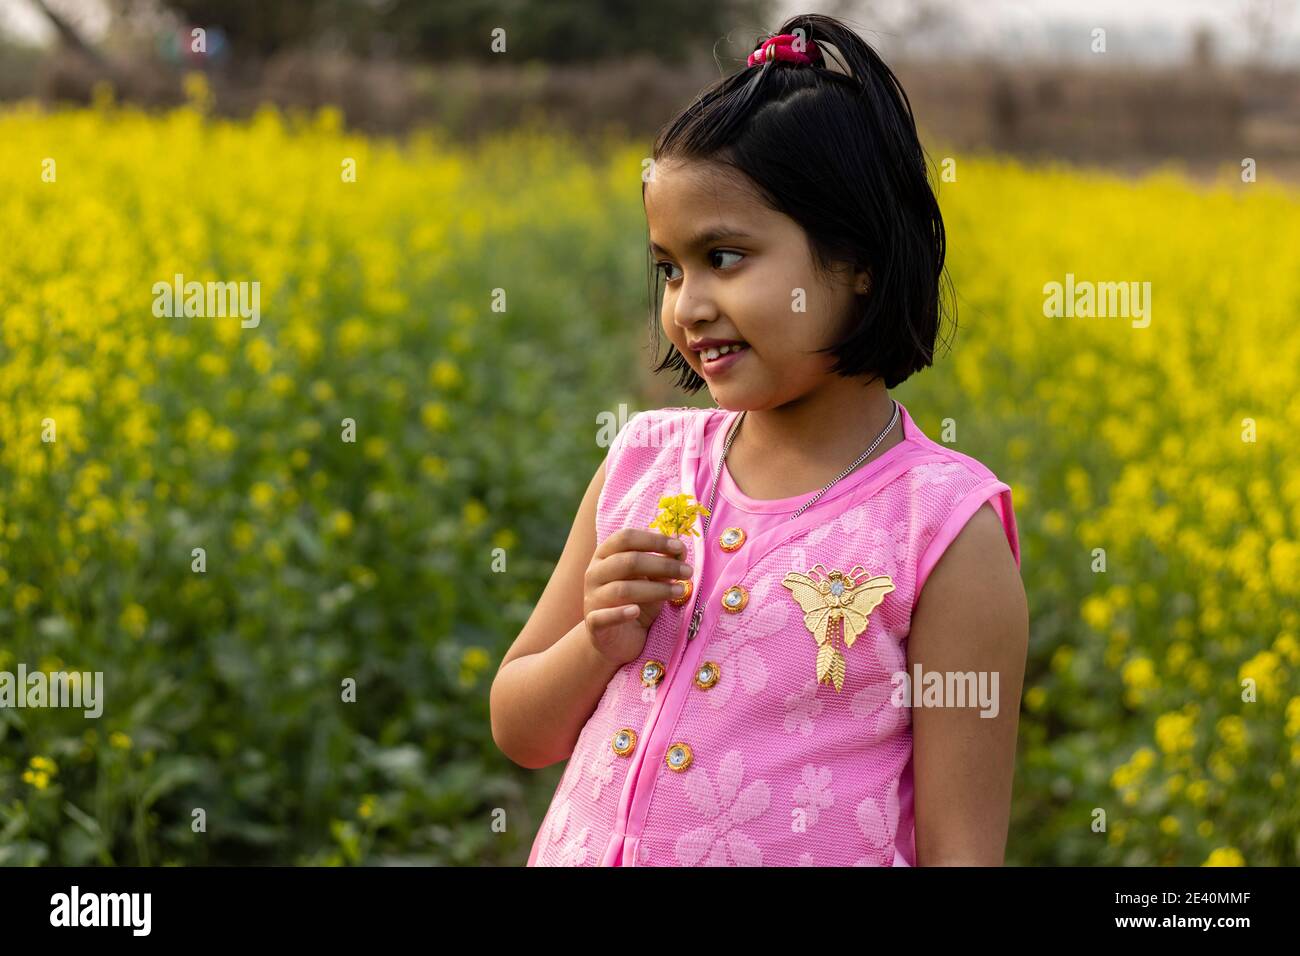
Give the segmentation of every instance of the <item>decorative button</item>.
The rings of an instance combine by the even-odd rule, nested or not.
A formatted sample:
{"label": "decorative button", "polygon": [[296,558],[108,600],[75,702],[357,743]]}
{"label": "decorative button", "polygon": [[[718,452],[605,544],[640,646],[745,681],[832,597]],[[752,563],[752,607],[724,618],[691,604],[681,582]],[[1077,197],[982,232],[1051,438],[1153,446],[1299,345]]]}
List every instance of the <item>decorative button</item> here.
{"label": "decorative button", "polygon": [[731,552],[736,550],[742,545],[746,538],[744,530],[738,527],[727,527],[722,533],[719,539],[720,546],[724,551]]}
{"label": "decorative button", "polygon": [[719,666],[714,662],[706,661],[698,669],[694,681],[697,687],[706,690],[710,688],[716,684],[720,676],[720,671]]}
{"label": "decorative button", "polygon": [[665,762],[669,769],[678,772],[684,771],[691,763],[693,758],[691,748],[683,742],[677,742],[670,746],[665,757]]}
{"label": "decorative button", "polygon": [[742,585],[733,585],[723,593],[721,600],[724,610],[733,613],[738,613],[746,606],[748,598],[748,591]]}
{"label": "decorative button", "polygon": [[674,581],[674,583],[680,583],[685,585],[685,590],[683,594],[677,597],[673,597],[669,598],[670,603],[677,606],[682,606],[690,599],[693,589],[693,582],[689,579],[678,581]]}
{"label": "decorative button", "polygon": [[643,667],[641,673],[641,677],[643,686],[655,686],[662,680],[665,673],[665,665],[661,662],[657,660],[648,660]]}
{"label": "decorative button", "polygon": [[615,734],[612,740],[612,747],[614,752],[620,756],[626,756],[632,752],[636,744],[637,736],[634,730],[630,728],[623,728]]}

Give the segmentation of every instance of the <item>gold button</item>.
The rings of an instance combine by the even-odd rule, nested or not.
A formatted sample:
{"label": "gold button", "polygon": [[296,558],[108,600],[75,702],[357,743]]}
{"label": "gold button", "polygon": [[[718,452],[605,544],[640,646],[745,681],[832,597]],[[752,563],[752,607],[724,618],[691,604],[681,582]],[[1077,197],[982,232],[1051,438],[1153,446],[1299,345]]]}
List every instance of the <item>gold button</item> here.
{"label": "gold button", "polygon": [[649,660],[643,666],[641,673],[643,686],[655,686],[662,680],[665,673],[665,665],[661,662],[657,660]]}
{"label": "gold button", "polygon": [[702,664],[697,670],[694,680],[695,685],[700,688],[706,690],[715,685],[719,679],[720,675],[719,665],[714,662],[708,661]]}
{"label": "gold button", "polygon": [[733,585],[723,593],[721,600],[724,610],[733,613],[738,613],[746,606],[748,598],[748,591],[742,585]]}
{"label": "gold button", "polygon": [[623,728],[615,734],[612,740],[612,747],[614,752],[620,756],[628,756],[636,746],[637,736],[634,730],[630,728]]}
{"label": "gold button", "polygon": [[719,540],[719,544],[722,550],[729,552],[735,551],[744,543],[746,536],[744,530],[738,527],[727,527],[721,534]]}
{"label": "gold button", "polygon": [[685,590],[683,594],[678,597],[669,598],[670,603],[677,606],[682,606],[690,599],[693,589],[693,582],[689,579],[676,581],[672,583],[680,583],[685,585]]}
{"label": "gold button", "polygon": [[669,769],[678,772],[684,771],[691,763],[693,758],[691,748],[683,742],[677,742],[670,746],[665,757],[665,762]]}

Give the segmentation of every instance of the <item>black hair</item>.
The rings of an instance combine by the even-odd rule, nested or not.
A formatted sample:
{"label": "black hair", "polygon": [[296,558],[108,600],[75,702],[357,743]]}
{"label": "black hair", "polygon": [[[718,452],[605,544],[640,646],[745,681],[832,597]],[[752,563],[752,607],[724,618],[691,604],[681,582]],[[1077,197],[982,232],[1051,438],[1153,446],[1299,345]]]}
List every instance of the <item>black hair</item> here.
{"label": "black hair", "polygon": [[[653,162],[671,158],[714,162],[738,170],[756,185],[764,201],[800,224],[807,234],[815,264],[825,272],[834,263],[849,263],[870,273],[869,292],[855,297],[854,316],[846,335],[827,349],[837,360],[831,371],[849,377],[882,377],[889,389],[931,364],[945,304],[945,231],[909,101],[896,76],[863,38],[835,17],[813,14],[790,17],[777,32],[816,41],[812,67],[774,60],[719,78],[660,130],[653,147]],[[671,344],[669,354],[653,371],[678,370],[677,386],[693,394],[706,384]],[[659,343],[662,273],[650,258],[650,307],[656,354]]]}

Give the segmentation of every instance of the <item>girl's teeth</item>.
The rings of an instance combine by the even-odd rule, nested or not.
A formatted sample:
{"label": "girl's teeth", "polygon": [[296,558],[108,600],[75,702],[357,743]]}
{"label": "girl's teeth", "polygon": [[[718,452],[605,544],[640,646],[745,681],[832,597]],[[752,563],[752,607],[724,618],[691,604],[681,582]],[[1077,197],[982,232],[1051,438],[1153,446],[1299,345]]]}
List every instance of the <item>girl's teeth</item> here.
{"label": "girl's teeth", "polygon": [[743,350],[747,346],[743,344],[737,344],[703,350],[702,357],[706,360],[713,360],[730,352]]}

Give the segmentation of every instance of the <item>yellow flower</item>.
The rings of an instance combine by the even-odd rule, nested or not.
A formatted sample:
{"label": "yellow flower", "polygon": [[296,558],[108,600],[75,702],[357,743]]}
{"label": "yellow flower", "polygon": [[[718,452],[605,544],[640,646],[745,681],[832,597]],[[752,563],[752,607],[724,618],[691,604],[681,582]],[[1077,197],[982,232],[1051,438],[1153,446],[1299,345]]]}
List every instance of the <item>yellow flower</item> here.
{"label": "yellow flower", "polygon": [[254,538],[254,529],[248,522],[240,520],[235,522],[232,526],[231,537],[232,543],[239,552],[247,551],[252,545]]}
{"label": "yellow flower", "polygon": [[1035,686],[1028,689],[1025,693],[1024,698],[1027,709],[1037,712],[1042,709],[1047,699],[1047,693],[1045,689],[1039,686]]}
{"label": "yellow flower", "polygon": [[1242,854],[1233,847],[1220,847],[1212,851],[1202,866],[1223,867],[1231,866],[1236,867],[1241,867],[1246,865]]}
{"label": "yellow flower", "polygon": [[365,794],[358,808],[358,814],[362,819],[367,819],[372,816],[376,802],[376,797],[372,794]]}
{"label": "yellow flower", "polygon": [[461,382],[461,375],[455,364],[445,359],[440,359],[431,366],[429,380],[434,387],[444,390],[452,389]]}
{"label": "yellow flower", "polygon": [[275,500],[275,488],[266,482],[260,481],[254,484],[250,490],[250,497],[254,506],[259,510],[263,511],[268,510]]}
{"label": "yellow flower", "polygon": [[1292,698],[1287,705],[1285,713],[1285,733],[1291,737],[1300,737],[1300,696]]}
{"label": "yellow flower", "polygon": [[1291,665],[1300,665],[1300,644],[1294,635],[1289,632],[1282,632],[1273,643],[1273,649],[1287,660]]}
{"label": "yellow flower", "polygon": [[29,762],[29,765],[33,770],[46,772],[51,775],[56,775],[58,771],[57,766],[54,761],[43,756],[38,755],[32,757]]}
{"label": "yellow flower", "polygon": [[115,731],[110,734],[109,739],[110,746],[117,749],[126,750],[130,749],[132,745],[132,739],[126,734],[120,731]]}
{"label": "yellow flower", "polygon": [[1225,743],[1228,750],[1236,752],[1244,750],[1247,739],[1247,733],[1244,719],[1236,715],[1229,715],[1220,718],[1216,725],[1219,736]]}
{"label": "yellow flower", "polygon": [[490,659],[486,651],[480,647],[469,647],[464,650],[461,657],[461,665],[459,679],[461,686],[470,687],[474,685],[480,675],[489,665]]}
{"label": "yellow flower", "polygon": [[330,528],[333,533],[341,537],[347,537],[352,533],[354,525],[353,517],[347,510],[337,510],[332,513],[330,523]]}
{"label": "yellow flower", "polygon": [[130,635],[138,639],[144,635],[148,621],[147,611],[140,605],[136,603],[130,603],[124,608],[119,618],[119,625]]}
{"label": "yellow flower", "polygon": [[1080,610],[1085,621],[1094,629],[1098,631],[1105,631],[1113,619],[1113,609],[1105,597],[1100,595],[1091,595],[1083,601]]}
{"label": "yellow flower", "polygon": [[1138,656],[1129,660],[1124,666],[1121,676],[1126,687],[1125,700],[1131,706],[1140,707],[1160,685],[1154,664],[1148,657]]}
{"label": "yellow flower", "polygon": [[48,758],[39,755],[31,758],[29,762],[29,768],[22,773],[21,779],[38,790],[44,790],[48,787],[51,777],[57,775],[58,769],[56,764]]}
{"label": "yellow flower", "polygon": [[1283,680],[1281,672],[1281,661],[1278,655],[1270,650],[1263,650],[1242,664],[1238,673],[1238,684],[1249,678],[1254,679],[1261,700],[1275,699],[1277,694],[1281,692]]}
{"label": "yellow flower", "polygon": [[432,431],[445,431],[449,424],[450,418],[445,406],[439,402],[432,402],[423,404],[421,411],[421,419],[426,428]]}
{"label": "yellow flower", "polygon": [[648,527],[657,530],[669,537],[685,535],[700,536],[694,527],[696,516],[709,516],[709,511],[694,501],[691,495],[684,494],[661,497],[658,506],[660,510],[655,520],[650,523]]}
{"label": "yellow flower", "polygon": [[1155,724],[1155,738],[1161,749],[1167,753],[1175,754],[1190,750],[1196,742],[1196,735],[1194,730],[1195,718],[1184,713],[1173,712],[1159,715]]}
{"label": "yellow flower", "polygon": [[21,613],[38,601],[42,595],[41,589],[29,584],[23,584],[17,588],[14,594],[13,601],[15,609]]}
{"label": "yellow flower", "polygon": [[384,438],[380,436],[370,436],[363,444],[363,452],[366,457],[372,460],[378,460],[384,457],[389,447],[388,441]]}
{"label": "yellow flower", "polygon": [[215,428],[211,435],[209,446],[221,454],[227,454],[235,448],[238,442],[235,431],[223,425]]}
{"label": "yellow flower", "polygon": [[469,499],[462,508],[462,518],[467,527],[474,529],[481,525],[488,517],[488,512],[485,506],[476,499]]}

